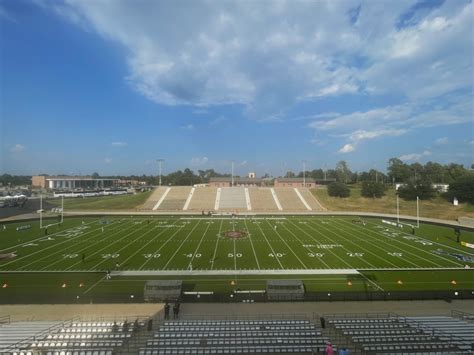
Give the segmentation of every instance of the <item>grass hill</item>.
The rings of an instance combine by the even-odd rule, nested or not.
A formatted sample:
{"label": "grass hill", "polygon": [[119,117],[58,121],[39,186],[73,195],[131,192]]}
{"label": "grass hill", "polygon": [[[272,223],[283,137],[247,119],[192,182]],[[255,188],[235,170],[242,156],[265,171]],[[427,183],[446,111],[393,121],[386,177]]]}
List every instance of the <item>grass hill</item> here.
{"label": "grass hill", "polygon": [[[396,214],[396,196],[394,188],[389,187],[382,198],[366,198],[361,196],[361,187],[358,185],[350,185],[351,195],[347,198],[329,197],[326,187],[310,190],[321,203],[325,207],[330,211],[350,211],[373,212]],[[430,200],[420,200],[420,217],[447,219],[445,220],[455,220],[459,217],[463,216],[474,217],[474,206],[469,204],[462,204],[455,206],[440,196]],[[399,202],[401,215],[409,215],[416,216],[416,201],[406,201],[400,198]]]}

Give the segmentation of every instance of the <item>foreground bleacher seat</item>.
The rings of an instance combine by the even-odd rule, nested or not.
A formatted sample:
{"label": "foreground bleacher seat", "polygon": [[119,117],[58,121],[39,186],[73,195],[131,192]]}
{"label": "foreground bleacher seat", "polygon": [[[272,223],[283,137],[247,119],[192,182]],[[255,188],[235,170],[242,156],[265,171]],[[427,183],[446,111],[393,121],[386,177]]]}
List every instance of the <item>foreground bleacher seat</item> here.
{"label": "foreground bleacher seat", "polygon": [[[333,317],[328,319],[328,324],[350,339],[356,348],[368,354],[407,354],[411,353],[422,354],[470,354],[471,342],[474,338],[474,326],[464,324],[459,320],[448,317],[400,317],[395,315],[385,316],[378,315],[373,317],[364,316],[352,318],[343,318]],[[465,326],[466,332],[460,329]]]}
{"label": "foreground bleacher seat", "polygon": [[328,339],[322,336],[319,330],[307,320],[208,320],[196,321],[183,320],[181,321],[165,321],[154,335],[153,339],[148,341],[145,348],[140,349],[139,355],[191,354],[232,354],[255,353],[304,353],[323,352]]}
{"label": "foreground bleacher seat", "polygon": [[30,355],[39,354],[64,355],[110,355],[123,346],[131,337],[135,329],[134,323],[118,322],[81,322],[69,321],[67,322],[18,322],[0,326],[0,354],[7,354]]}

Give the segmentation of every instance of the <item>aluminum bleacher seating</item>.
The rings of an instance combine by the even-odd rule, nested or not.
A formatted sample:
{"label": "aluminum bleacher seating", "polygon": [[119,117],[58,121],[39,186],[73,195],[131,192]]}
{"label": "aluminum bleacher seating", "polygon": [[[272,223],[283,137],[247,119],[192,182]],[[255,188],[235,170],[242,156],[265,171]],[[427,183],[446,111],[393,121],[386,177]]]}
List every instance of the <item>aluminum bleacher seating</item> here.
{"label": "aluminum bleacher seating", "polygon": [[139,354],[143,355],[174,354],[231,354],[254,353],[310,353],[323,351],[328,339],[322,336],[319,330],[307,320],[187,320],[165,321],[154,335],[153,339],[147,341],[146,347],[140,349]]}
{"label": "aluminum bleacher seating", "polygon": [[[447,317],[401,317],[394,315],[387,316],[342,318],[333,317],[328,319],[328,324],[350,339],[356,348],[364,352],[382,354],[403,354],[407,353],[426,354],[446,354],[450,353],[455,354],[469,353],[471,341],[470,336],[463,340],[457,333],[455,337],[449,334],[449,330],[459,329],[459,335],[464,334],[460,329],[463,321],[457,320]],[[474,327],[467,327],[467,333],[473,334]]]}

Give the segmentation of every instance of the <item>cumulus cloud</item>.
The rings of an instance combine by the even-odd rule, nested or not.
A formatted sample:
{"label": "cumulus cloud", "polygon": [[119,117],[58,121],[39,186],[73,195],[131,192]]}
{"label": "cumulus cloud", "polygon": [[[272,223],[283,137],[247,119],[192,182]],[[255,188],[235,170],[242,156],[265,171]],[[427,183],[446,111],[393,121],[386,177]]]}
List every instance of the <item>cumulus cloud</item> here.
{"label": "cumulus cloud", "polygon": [[415,13],[413,1],[402,1],[361,3],[355,0],[306,2],[282,1],[272,3],[271,9],[266,2],[215,2],[199,1],[187,2],[185,6],[175,2],[147,2],[147,6],[139,6],[129,1],[95,1],[67,0],[61,3],[50,1],[56,12],[72,22],[97,33],[105,39],[120,43],[126,50],[129,73],[127,80],[136,90],[157,103],[169,105],[187,104],[201,108],[212,105],[239,104],[245,106],[247,114],[263,119],[281,117],[292,106],[307,100],[318,100],[331,96],[383,93],[400,93],[412,98],[430,98],[471,86],[471,55],[472,3],[459,1],[433,5],[416,16],[411,13],[409,21],[400,21],[409,12]]}
{"label": "cumulus cloud", "polygon": [[105,158],[104,159],[104,163],[109,164],[112,162],[112,159],[107,157]]}
{"label": "cumulus cloud", "polygon": [[343,154],[353,152],[355,149],[354,145],[352,144],[345,144],[338,152]]}
{"label": "cumulus cloud", "polygon": [[192,166],[196,166],[194,167],[205,165],[208,161],[209,160],[207,156],[206,158],[205,156],[203,157],[195,157],[191,159],[190,164]]}
{"label": "cumulus cloud", "polygon": [[448,137],[443,137],[439,138],[434,142],[438,145],[443,145],[448,143],[449,141]]}
{"label": "cumulus cloud", "polygon": [[10,148],[10,151],[13,153],[18,153],[22,152],[26,150],[26,146],[25,146],[21,144],[16,144]]}
{"label": "cumulus cloud", "polygon": [[421,153],[412,153],[403,155],[399,157],[400,160],[405,161],[418,161],[422,158],[431,155],[431,152],[427,150],[426,150]]}
{"label": "cumulus cloud", "polygon": [[128,145],[126,142],[122,142],[118,141],[117,142],[113,142],[112,141],[111,146],[116,147],[124,147]]}

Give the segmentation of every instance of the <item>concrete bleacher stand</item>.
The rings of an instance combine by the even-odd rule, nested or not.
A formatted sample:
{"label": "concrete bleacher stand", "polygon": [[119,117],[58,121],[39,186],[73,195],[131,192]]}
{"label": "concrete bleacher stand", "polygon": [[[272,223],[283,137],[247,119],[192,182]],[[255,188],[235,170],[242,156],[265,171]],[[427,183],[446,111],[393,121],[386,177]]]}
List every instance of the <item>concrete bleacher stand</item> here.
{"label": "concrete bleacher stand", "polygon": [[150,197],[143,205],[141,209],[145,211],[175,212],[182,211],[199,212],[203,211],[226,212],[296,212],[323,211],[324,209],[308,188],[302,188],[280,187],[276,188],[262,187],[224,187],[220,188],[210,187],[198,187],[194,188],[183,186],[174,186],[170,187],[159,187],[155,189]]}

